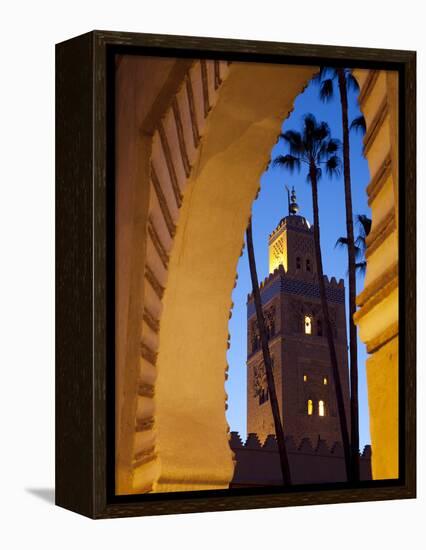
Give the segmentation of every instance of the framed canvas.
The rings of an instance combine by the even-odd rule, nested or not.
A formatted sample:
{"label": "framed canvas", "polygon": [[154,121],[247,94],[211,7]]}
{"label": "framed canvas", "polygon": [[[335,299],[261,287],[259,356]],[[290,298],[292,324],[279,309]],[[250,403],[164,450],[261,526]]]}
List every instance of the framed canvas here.
{"label": "framed canvas", "polygon": [[100,518],[410,498],[416,495],[416,404],[415,383],[416,315],[416,108],[416,52],[96,31],[56,45],[56,504],[92,518]]}

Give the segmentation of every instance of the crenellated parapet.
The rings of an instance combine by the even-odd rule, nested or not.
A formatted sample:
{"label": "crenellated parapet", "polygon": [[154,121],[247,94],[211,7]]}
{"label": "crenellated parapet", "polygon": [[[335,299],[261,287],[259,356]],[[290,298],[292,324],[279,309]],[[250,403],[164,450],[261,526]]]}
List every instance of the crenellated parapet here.
{"label": "crenellated parapet", "polygon": [[[270,301],[273,297],[281,292],[288,294],[297,295],[313,299],[320,300],[320,293],[318,279],[316,274],[312,275],[311,280],[297,278],[286,272],[281,264],[274,272],[268,275],[259,285],[261,296],[262,306]],[[343,279],[338,280],[334,277],[329,278],[324,276],[325,287],[328,301],[339,304],[345,304],[345,288]],[[249,319],[255,312],[252,292],[247,295],[247,313]]]}
{"label": "crenellated parapet", "polygon": [[[278,279],[281,276],[285,276],[285,271],[283,265],[279,265],[279,267],[277,268],[264,279],[259,283],[259,288],[261,291],[265,289]],[[247,302],[249,302],[253,300],[253,294],[252,292],[247,295]]]}
{"label": "crenellated parapet", "polygon": [[344,280],[340,278],[338,282],[334,276],[329,279],[325,274],[324,276],[324,280],[326,288],[337,288],[345,290],[344,289]]}
{"label": "crenellated parapet", "polygon": [[[287,451],[290,453],[301,453],[316,454],[322,456],[343,456],[343,448],[341,442],[337,441],[330,445],[323,439],[319,437],[315,443],[310,438],[306,437],[302,438],[298,441],[292,436],[285,437]],[[261,450],[278,452],[278,446],[276,437],[272,434],[268,435],[263,444],[256,433],[249,433],[245,442],[238,432],[232,431],[230,439],[230,445],[233,450],[241,448],[248,450]],[[367,444],[359,455],[363,458],[371,458],[371,446]]]}
{"label": "crenellated parapet", "polygon": [[[305,483],[317,483],[345,481],[345,468],[343,448],[341,442],[337,441],[330,446],[324,439],[319,438],[315,441],[305,437],[297,441],[292,437],[286,437],[285,442],[289,460],[292,479],[292,483],[300,484]],[[231,486],[241,486],[277,484],[281,484],[281,473],[277,441],[275,435],[269,435],[262,445],[257,434],[249,433],[245,443],[237,432],[231,432],[230,445],[234,455],[235,469],[234,476]],[[371,480],[371,445],[366,445],[360,454],[361,480]]]}

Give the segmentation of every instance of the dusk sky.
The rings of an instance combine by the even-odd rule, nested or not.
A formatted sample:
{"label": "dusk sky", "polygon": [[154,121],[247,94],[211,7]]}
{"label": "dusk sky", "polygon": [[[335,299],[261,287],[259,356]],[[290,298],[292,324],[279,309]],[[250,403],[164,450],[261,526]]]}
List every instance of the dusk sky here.
{"label": "dusk sky", "polygon": [[[306,172],[303,164],[300,173],[291,173],[281,168],[275,168],[271,165],[261,178],[261,191],[253,206],[253,231],[256,260],[259,282],[268,275],[268,236],[287,212],[287,197],[285,185],[295,188],[300,209],[299,214],[307,218],[309,222],[313,222],[311,190],[306,180]],[[229,378],[226,387],[228,398],[227,418],[232,431],[238,431],[242,437],[246,438],[246,338],[247,324],[246,301],[251,285],[246,248],[238,264],[238,283],[232,295],[234,306],[230,322],[231,346],[228,352]],[[321,243],[324,271],[326,275],[344,279],[346,290],[346,308],[348,303],[347,254],[345,249],[335,247],[336,239],[346,235],[343,176],[330,179],[324,174],[319,185],[319,195]],[[282,126],[283,132],[290,129],[301,131],[304,113],[313,113],[318,121],[326,121],[330,126],[332,137],[342,139],[341,112],[338,91],[331,103],[324,104],[319,98],[319,87],[312,82],[296,100],[294,110]],[[366,187],[369,182],[368,165],[362,154],[362,136],[351,131],[351,166],[353,209],[354,215],[361,214],[371,215],[367,202]],[[359,389],[360,411],[360,447],[370,443],[367,394],[365,372],[365,361],[367,356],[364,345],[358,340]],[[349,92],[349,121],[360,115],[355,92]],[[288,152],[281,141],[271,150],[271,158]],[[357,294],[363,288],[363,276],[357,276]],[[355,225],[355,236],[360,231]]]}

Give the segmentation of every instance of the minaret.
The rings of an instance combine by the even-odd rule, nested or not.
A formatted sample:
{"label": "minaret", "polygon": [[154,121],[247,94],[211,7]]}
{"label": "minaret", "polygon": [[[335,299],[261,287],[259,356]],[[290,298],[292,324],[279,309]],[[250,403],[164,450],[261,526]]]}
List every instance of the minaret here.
{"label": "minaret", "polygon": [[[319,437],[332,444],[341,439],[332,373],[320,299],[314,249],[313,229],[306,218],[300,215],[294,188],[288,194],[288,215],[282,218],[269,237],[269,276],[260,285],[261,298],[268,330],[270,350],[274,366],[274,377],[285,434],[293,437],[297,441],[307,436],[315,445]],[[256,432],[263,441],[274,429],[252,296],[249,294],[247,306],[248,323],[247,354],[247,396],[248,432]],[[333,278],[326,281],[326,289],[346,407],[349,416],[349,383],[348,379],[345,292],[343,280],[337,281]]]}
{"label": "minaret", "polygon": [[[292,241],[299,241],[292,244],[292,250],[300,246],[305,249],[305,265],[308,261],[308,270],[313,273],[314,258],[313,235],[309,222],[303,217],[298,215],[299,210],[299,206],[296,201],[296,194],[293,186],[292,188],[291,195],[287,187],[288,197],[288,216],[282,219],[276,228],[269,236],[269,272],[273,273],[281,264],[285,271],[291,270],[295,267],[294,263],[298,257],[289,257],[288,251]],[[292,238],[291,234],[295,232],[299,233],[299,237]],[[293,228],[294,231],[289,233],[289,228]]]}

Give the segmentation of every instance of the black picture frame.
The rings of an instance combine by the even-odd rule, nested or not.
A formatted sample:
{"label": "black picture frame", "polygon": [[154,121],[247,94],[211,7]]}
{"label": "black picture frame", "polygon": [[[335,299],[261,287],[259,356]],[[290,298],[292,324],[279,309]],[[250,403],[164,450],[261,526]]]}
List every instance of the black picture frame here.
{"label": "black picture frame", "polygon": [[[56,45],[56,504],[92,518],[104,518],[348,502],[414,498],[416,494],[416,130],[416,52],[344,47],[99,31],[94,31]],[[161,55],[166,56],[319,65],[328,64],[398,70],[400,77],[400,185],[404,186],[400,199],[400,474],[399,480],[364,482],[352,487],[346,483],[295,487],[285,491],[280,488],[210,491],[137,495],[118,497],[113,495],[114,453],[114,298],[112,293],[114,265],[114,154],[114,128],[113,57],[116,53]]]}

